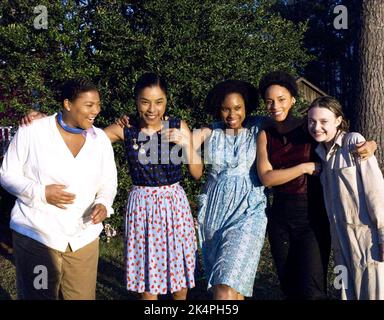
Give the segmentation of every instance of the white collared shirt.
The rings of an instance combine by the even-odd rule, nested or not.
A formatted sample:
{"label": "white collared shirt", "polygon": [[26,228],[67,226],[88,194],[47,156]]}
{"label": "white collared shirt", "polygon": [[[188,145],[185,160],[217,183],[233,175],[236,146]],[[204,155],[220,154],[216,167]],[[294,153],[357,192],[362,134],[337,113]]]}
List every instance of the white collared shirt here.
{"label": "white collared shirt", "polygon": [[[42,119],[34,121],[31,125],[19,128],[9,147],[0,170],[0,183],[9,192],[17,197],[11,216],[10,228],[18,232],[42,243],[51,248],[64,252],[69,243],[73,252],[89,243],[98,237],[103,228],[101,223],[95,225],[87,223],[93,205],[100,203],[106,207],[109,215],[113,213],[112,206],[117,187],[117,173],[113,151],[110,141],[102,129],[93,127],[93,134],[90,130],[85,136],[86,141],[75,158],[64,141],[56,124],[55,114]],[[52,184],[62,184],[68,187],[64,190],[76,194],[75,201],[64,210],[47,203],[45,196],[45,187]]]}

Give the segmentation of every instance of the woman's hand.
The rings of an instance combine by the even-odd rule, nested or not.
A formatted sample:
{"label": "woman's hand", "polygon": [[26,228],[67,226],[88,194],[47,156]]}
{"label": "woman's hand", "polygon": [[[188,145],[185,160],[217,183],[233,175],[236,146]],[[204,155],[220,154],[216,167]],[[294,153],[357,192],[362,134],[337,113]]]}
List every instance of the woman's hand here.
{"label": "woman's hand", "polygon": [[115,120],[115,124],[119,125],[121,128],[128,127],[128,128],[131,127],[129,120],[129,117],[127,115],[123,115],[123,116]]}
{"label": "woman's hand", "polygon": [[301,164],[303,171],[304,174],[314,175],[318,175],[321,171],[321,163],[315,162],[307,162]]}
{"label": "woman's hand", "polygon": [[29,111],[27,115],[26,115],[19,121],[19,125],[22,126],[27,126],[31,124],[34,120],[39,119],[46,117],[46,114],[42,113],[38,111],[32,110],[33,111]]}
{"label": "woman's hand", "polygon": [[107,211],[106,207],[102,204],[96,204],[92,209],[91,217],[93,224],[97,224],[105,220],[107,216]]}
{"label": "woman's hand", "polygon": [[64,205],[73,203],[76,195],[62,190],[67,188],[67,186],[63,185],[55,184],[51,184],[53,185],[47,185],[45,188],[45,196],[47,203],[48,203],[62,209],[67,209]]}
{"label": "woman's hand", "polygon": [[375,141],[371,140],[372,141],[366,141],[359,143],[356,144],[356,148],[354,152],[357,155],[363,160],[365,160],[369,158],[374,155],[374,153],[377,149],[377,145]]}
{"label": "woman's hand", "polygon": [[165,142],[169,142],[174,143],[184,148],[190,146],[191,142],[191,136],[190,132],[186,132],[185,130],[175,128],[172,128],[164,130],[163,129],[162,136],[165,141]]}

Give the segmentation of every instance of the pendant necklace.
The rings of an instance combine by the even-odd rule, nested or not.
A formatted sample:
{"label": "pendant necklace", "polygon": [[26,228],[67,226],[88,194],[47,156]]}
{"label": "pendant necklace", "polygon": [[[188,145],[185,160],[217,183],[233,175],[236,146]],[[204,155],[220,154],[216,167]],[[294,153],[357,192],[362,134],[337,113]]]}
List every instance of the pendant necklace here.
{"label": "pendant necklace", "polygon": [[139,148],[138,144],[137,143],[137,139],[135,138],[133,138],[133,143],[134,141],[133,148],[134,150],[138,150]]}
{"label": "pendant necklace", "polygon": [[145,154],[146,152],[143,146],[143,142],[142,144],[141,142],[139,152],[141,154]]}
{"label": "pendant necklace", "polygon": [[139,145],[137,143],[137,139],[135,138],[133,138],[133,144],[132,148],[137,151],[137,150],[139,150],[138,152],[141,154],[145,154],[146,152],[144,146],[143,148],[143,143],[140,143],[140,148]]}

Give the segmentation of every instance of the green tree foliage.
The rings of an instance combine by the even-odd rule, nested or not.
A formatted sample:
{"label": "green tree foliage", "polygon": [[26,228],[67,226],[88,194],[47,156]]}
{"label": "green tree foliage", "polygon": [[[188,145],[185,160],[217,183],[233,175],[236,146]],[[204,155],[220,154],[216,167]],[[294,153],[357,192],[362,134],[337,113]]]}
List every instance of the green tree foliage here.
{"label": "green tree foliage", "polygon": [[[98,126],[103,127],[110,123],[119,115],[135,113],[133,86],[139,75],[146,71],[155,71],[164,75],[169,85],[168,114],[185,119],[193,127],[197,128],[213,120],[203,110],[203,102],[208,91],[216,82],[230,78],[246,80],[256,85],[262,74],[275,69],[282,69],[294,73],[301,72],[311,57],[301,48],[306,27],[304,23],[295,23],[283,18],[272,9],[276,1],[264,0],[231,0],[227,1],[211,0],[170,0],[132,0],[129,4],[121,0],[100,1],[57,1],[3,0],[0,4],[0,109],[0,124],[16,123],[18,116],[32,107],[40,107],[42,111],[51,113],[61,107],[57,97],[57,90],[62,82],[73,76],[88,76],[98,83],[102,94],[102,112],[98,119]],[[117,214],[112,219],[115,226],[121,225],[127,193],[131,184],[121,144],[116,144],[114,148],[119,171],[119,191],[115,204]],[[33,22],[37,15],[32,12],[37,5],[46,5],[48,12],[48,29],[34,29]],[[187,174],[183,182],[192,203],[195,195],[198,191],[198,187]]]}

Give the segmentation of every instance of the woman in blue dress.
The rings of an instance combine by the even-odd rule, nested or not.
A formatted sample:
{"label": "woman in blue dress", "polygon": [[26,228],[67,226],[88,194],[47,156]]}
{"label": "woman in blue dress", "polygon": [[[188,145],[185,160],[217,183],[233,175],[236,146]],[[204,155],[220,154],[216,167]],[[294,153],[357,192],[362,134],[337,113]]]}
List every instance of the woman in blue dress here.
{"label": "woman in blue dress", "polygon": [[261,124],[265,119],[256,117],[246,125],[244,120],[249,113],[257,104],[257,92],[253,86],[243,81],[227,80],[216,85],[207,96],[206,103],[207,110],[223,120],[215,123],[208,128],[203,128],[198,135],[194,134],[194,146],[204,144],[204,160],[206,167],[208,180],[199,196],[198,227],[199,241],[202,251],[205,274],[208,282],[208,289],[212,289],[214,299],[225,300],[240,300],[247,296],[252,296],[255,276],[265,235],[267,221],[265,213],[266,201],[263,187],[258,178],[255,165],[256,153],[256,137]]}

